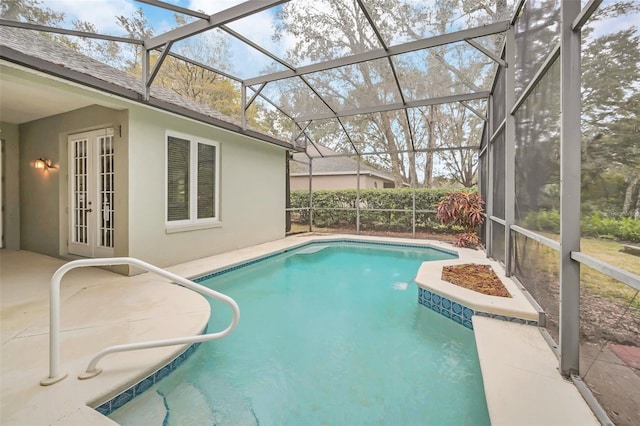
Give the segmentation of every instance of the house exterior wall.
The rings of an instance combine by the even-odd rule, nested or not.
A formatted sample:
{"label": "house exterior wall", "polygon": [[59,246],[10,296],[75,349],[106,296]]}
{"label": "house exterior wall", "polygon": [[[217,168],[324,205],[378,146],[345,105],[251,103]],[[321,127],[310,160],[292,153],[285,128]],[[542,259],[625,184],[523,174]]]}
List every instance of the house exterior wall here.
{"label": "house exterior wall", "polygon": [[[129,195],[129,255],[162,266],[166,266],[268,241],[283,238],[285,234],[285,150],[247,137],[192,121],[144,108],[132,108],[130,112],[129,179],[130,186]],[[165,140],[167,130],[220,142],[220,214],[221,226],[181,232],[168,232],[166,228],[165,180],[166,168]]]}
{"label": "house exterior wall", "polygon": [[2,192],[4,210],[2,214],[3,221],[4,247],[15,250],[20,249],[20,195],[19,172],[21,164],[19,153],[19,128],[17,124],[0,123],[0,137],[4,142],[3,162],[2,167],[4,178],[4,183]]}
{"label": "house exterior wall", "polygon": [[[54,256],[65,256],[67,252],[67,244],[69,228],[68,203],[69,198],[68,179],[69,168],[68,161],[68,135],[76,133],[109,127],[119,128],[123,123],[126,130],[127,112],[94,105],[73,111],[48,117],[19,125],[20,137],[20,240],[22,249]],[[117,230],[115,238],[115,255],[127,255],[127,231],[126,198],[116,196],[115,205],[115,220]],[[121,138],[116,131],[115,144],[115,182],[116,192],[121,188],[127,188],[126,146],[127,138],[125,132]],[[33,161],[41,157],[51,160],[56,169],[38,170],[33,167]]]}
{"label": "house exterior wall", "polygon": [[[355,174],[349,175],[314,175],[312,180],[313,190],[320,190],[357,189],[357,178]],[[385,182],[391,182],[384,179],[377,177],[364,174],[360,176],[360,189],[382,189]],[[309,186],[309,178],[305,176],[291,176],[290,179],[291,190],[308,190]]]}
{"label": "house exterior wall", "polygon": [[[114,128],[115,160],[115,256],[133,256],[162,267],[285,237],[285,149],[189,119],[160,111],[88,89],[76,87],[28,75],[46,87],[52,86],[86,96],[98,104],[18,125],[2,124],[2,138],[7,140],[6,172],[15,178],[7,178],[6,209],[6,228],[11,246],[56,257],[68,257],[69,213],[69,190],[67,177],[69,173],[68,135],[104,128]],[[166,177],[165,140],[167,130],[220,142],[220,227],[178,232],[167,232],[165,221],[165,181]],[[48,170],[36,170],[32,162],[41,157],[51,160],[56,168]],[[129,274],[139,272],[127,267],[115,267],[118,272]]]}

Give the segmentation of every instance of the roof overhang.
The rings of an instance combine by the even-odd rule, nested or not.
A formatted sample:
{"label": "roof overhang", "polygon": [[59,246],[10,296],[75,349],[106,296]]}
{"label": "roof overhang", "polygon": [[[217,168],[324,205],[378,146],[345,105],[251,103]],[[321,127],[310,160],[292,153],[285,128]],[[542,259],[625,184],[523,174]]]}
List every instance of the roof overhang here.
{"label": "roof overhang", "polygon": [[[98,103],[94,93],[84,90],[71,90],[69,84],[52,81],[51,76],[46,79],[33,77],[35,71],[28,70],[15,64],[0,60],[0,91],[1,95],[0,116],[3,123],[20,124],[72,111]],[[99,103],[103,106],[118,110],[122,108],[122,102],[108,102],[106,97]]]}
{"label": "roof overhang", "polygon": [[[244,129],[240,126],[152,97],[147,100],[140,93],[97,78],[91,75],[72,70],[63,66],[28,55],[11,48],[4,46],[0,50],[0,60],[46,75],[72,83],[132,102],[187,118],[265,142],[294,151],[301,150],[292,144],[272,137],[250,129]],[[49,108],[41,109],[41,113],[46,113],[50,115],[67,111],[97,103],[89,98],[78,96],[69,100],[60,95],[61,100],[57,107],[53,106],[54,102],[48,102]],[[9,108],[10,101],[3,92],[2,109]],[[40,99],[36,97],[31,100],[31,104],[37,112]],[[13,121],[30,121],[23,110],[22,118],[15,116]],[[32,119],[42,118],[38,114],[34,114]],[[57,96],[50,92],[48,96]],[[19,111],[10,111],[15,114]],[[11,92],[15,92],[14,86]]]}

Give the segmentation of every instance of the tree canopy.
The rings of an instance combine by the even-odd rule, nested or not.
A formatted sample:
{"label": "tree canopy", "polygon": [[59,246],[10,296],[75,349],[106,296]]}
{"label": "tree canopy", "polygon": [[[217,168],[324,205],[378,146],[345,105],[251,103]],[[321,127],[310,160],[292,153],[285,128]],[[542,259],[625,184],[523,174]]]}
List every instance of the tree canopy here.
{"label": "tree canopy", "polygon": [[[485,100],[437,104],[401,110],[342,116],[341,112],[372,105],[402,104],[406,102],[490,90],[498,64],[476,47],[479,46],[499,56],[505,36],[499,34],[471,40],[475,45],[462,41],[371,61],[367,61],[268,83],[263,93],[269,92],[270,101],[256,100],[248,111],[249,125],[283,138],[293,137],[305,129],[302,137],[313,143],[321,143],[346,155],[362,155],[363,160],[392,173],[397,183],[428,187],[443,180],[467,187],[477,184],[477,150],[487,108]],[[583,29],[582,71],[583,197],[587,208],[627,215],[640,215],[640,161],[638,156],[640,43],[638,27],[618,19],[640,12],[638,0],[604,3]],[[288,2],[267,12],[273,14],[272,41],[281,43],[283,51],[274,52],[293,68],[379,49],[507,19],[513,13],[511,0],[452,0],[433,2],[386,0],[319,0]],[[520,207],[528,209],[553,208],[557,205],[559,116],[557,73],[552,66],[552,74],[517,113],[517,156],[516,183]],[[240,120],[242,106],[241,83],[222,74],[238,72],[230,65],[234,47],[220,32],[210,31],[175,43],[153,83]],[[558,40],[559,2],[525,2],[526,13],[516,26],[516,96],[521,92]],[[51,34],[47,35],[101,61],[140,77],[142,48],[135,44]],[[54,10],[41,0],[6,0],[0,3],[2,18],[54,26],[67,22],[65,14]],[[125,35],[139,40],[156,35],[141,7],[130,16],[117,16],[117,23]],[[292,120],[318,112],[341,117],[299,122],[295,128]],[[97,33],[93,23],[74,21],[73,29]],[[279,71],[277,64],[253,70],[256,75]],[[188,23],[183,15],[174,14],[174,28]],[[499,78],[493,96],[505,97]],[[209,68],[179,59],[184,56]],[[257,85],[248,88],[248,97],[257,89]],[[161,54],[154,50],[152,62]]]}

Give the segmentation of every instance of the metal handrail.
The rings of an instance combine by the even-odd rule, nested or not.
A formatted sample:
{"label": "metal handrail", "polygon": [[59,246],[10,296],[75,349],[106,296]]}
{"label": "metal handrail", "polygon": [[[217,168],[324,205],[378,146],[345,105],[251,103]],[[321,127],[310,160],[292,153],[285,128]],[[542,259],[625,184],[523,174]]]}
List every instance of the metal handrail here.
{"label": "metal handrail", "polygon": [[227,303],[233,311],[233,319],[230,325],[224,330],[220,332],[177,338],[166,339],[119,345],[108,347],[99,352],[90,362],[85,372],[80,375],[78,379],[87,379],[98,375],[102,370],[95,367],[100,359],[111,353],[185,344],[190,344],[209,341],[221,338],[229,334],[238,324],[240,312],[237,303],[230,297],[160,268],[135,258],[123,257],[119,258],[103,258],[75,260],[67,263],[58,269],[52,277],[50,291],[50,340],[49,377],[39,382],[44,386],[56,383],[64,379],[68,373],[59,374],[59,359],[60,309],[60,285],[62,277],[69,271],[75,268],[93,266],[132,265],[174,281],[183,286],[197,292]]}

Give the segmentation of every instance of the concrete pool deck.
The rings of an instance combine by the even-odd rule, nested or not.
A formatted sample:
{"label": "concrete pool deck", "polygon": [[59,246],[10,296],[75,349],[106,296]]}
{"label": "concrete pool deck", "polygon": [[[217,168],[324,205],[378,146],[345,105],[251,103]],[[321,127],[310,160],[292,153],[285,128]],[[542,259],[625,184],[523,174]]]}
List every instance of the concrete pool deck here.
{"label": "concrete pool deck", "polygon": [[[96,352],[110,345],[197,334],[201,332],[209,317],[209,303],[201,296],[150,273],[127,277],[96,268],[81,268],[68,273],[62,282],[61,370],[70,374],[67,378],[46,388],[38,383],[48,375],[49,285],[52,273],[66,261],[29,252],[0,250],[1,337],[0,358],[1,385],[0,424],[111,425],[116,423],[87,406],[96,406],[137,382],[182,352],[184,347],[161,348],[107,355],[99,364],[104,372],[91,380],[77,380]],[[560,376],[556,370],[557,359],[536,327],[509,323],[493,319],[474,317],[474,326],[492,424],[599,424],[575,387]],[[339,239],[394,242],[408,244],[425,244],[459,253],[461,263],[472,262],[485,254],[472,250],[459,250],[445,243],[416,240],[331,235],[325,236],[301,235],[166,268],[172,272],[187,277],[192,277],[316,240],[334,240]]]}

